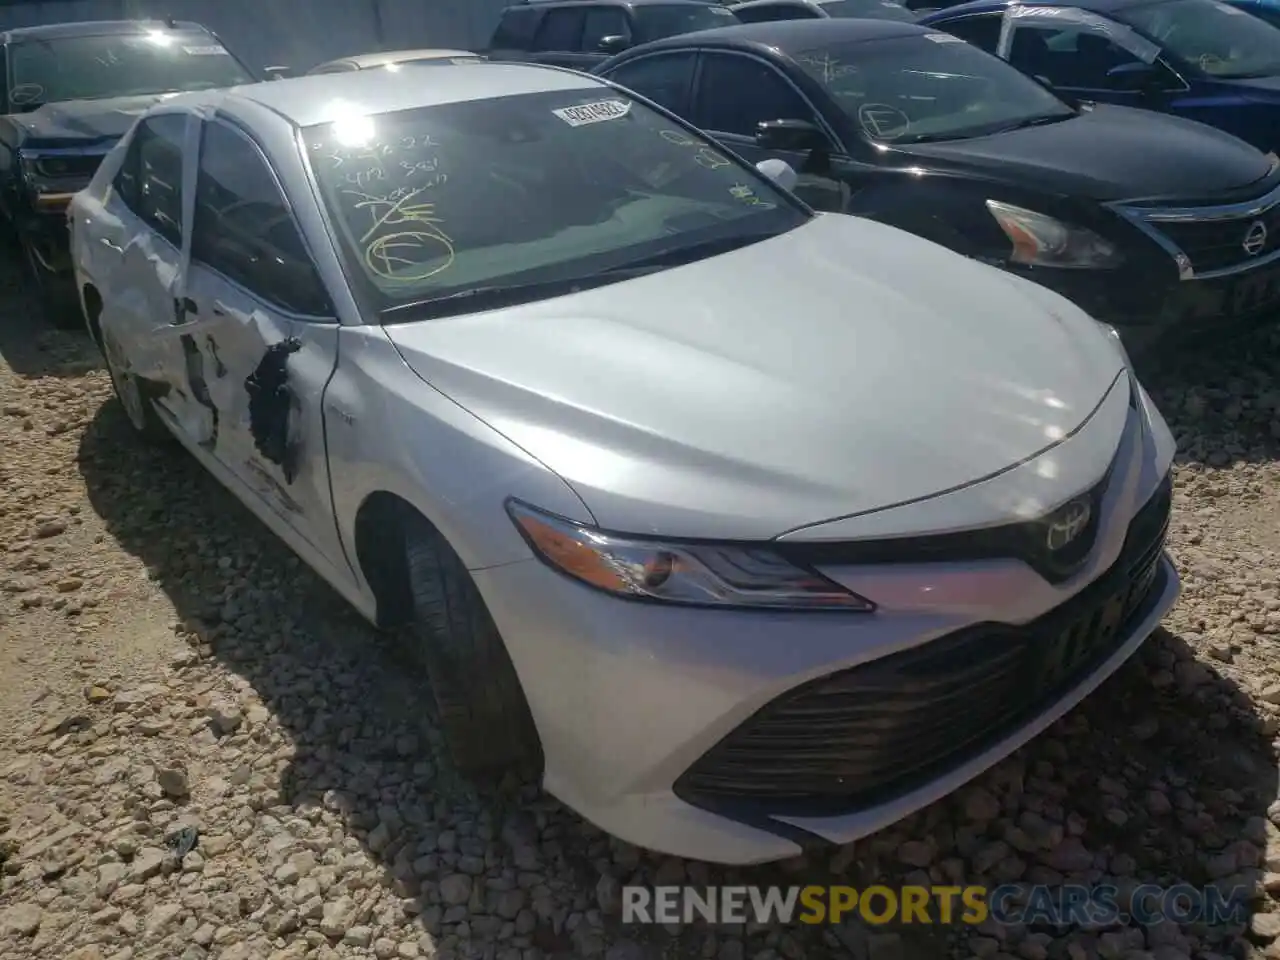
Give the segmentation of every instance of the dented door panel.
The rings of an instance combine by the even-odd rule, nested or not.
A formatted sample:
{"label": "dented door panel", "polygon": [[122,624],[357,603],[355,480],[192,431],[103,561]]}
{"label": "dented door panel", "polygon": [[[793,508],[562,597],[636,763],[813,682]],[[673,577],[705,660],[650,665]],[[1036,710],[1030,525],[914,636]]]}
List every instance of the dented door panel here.
{"label": "dented door panel", "polygon": [[333,520],[325,446],[323,395],[336,363],[338,325],[291,317],[261,303],[258,299],[195,260],[188,272],[188,293],[202,316],[196,334],[184,342],[190,361],[187,368],[193,395],[202,398],[208,415],[197,443],[259,498],[277,516],[337,567],[346,565]]}

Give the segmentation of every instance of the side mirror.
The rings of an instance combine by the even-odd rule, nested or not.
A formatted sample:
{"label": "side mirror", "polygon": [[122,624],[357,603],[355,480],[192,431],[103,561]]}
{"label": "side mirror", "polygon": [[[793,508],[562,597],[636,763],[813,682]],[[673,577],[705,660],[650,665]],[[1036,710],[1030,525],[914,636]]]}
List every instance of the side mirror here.
{"label": "side mirror", "polygon": [[758,147],[768,150],[799,151],[815,150],[827,147],[827,138],[817,126],[809,121],[792,119],[781,119],[761,122],[757,127],[756,142]]}
{"label": "side mirror", "polygon": [[274,65],[265,67],[263,72],[268,80],[279,80],[288,78],[292,72],[288,66],[278,65]]}
{"label": "side mirror", "polygon": [[780,188],[789,192],[793,191],[798,180],[798,174],[791,165],[780,159],[770,158],[759,162],[756,166],[757,170],[768,178]]}
{"label": "side mirror", "polygon": [[1107,71],[1106,82],[1109,88],[1117,91],[1150,94],[1158,93],[1162,88],[1162,75],[1158,65],[1139,62],[1119,65]]}
{"label": "side mirror", "polygon": [[602,53],[611,55],[619,53],[626,49],[630,46],[630,42],[627,37],[619,35],[610,35],[602,38],[598,43],[597,50]]}

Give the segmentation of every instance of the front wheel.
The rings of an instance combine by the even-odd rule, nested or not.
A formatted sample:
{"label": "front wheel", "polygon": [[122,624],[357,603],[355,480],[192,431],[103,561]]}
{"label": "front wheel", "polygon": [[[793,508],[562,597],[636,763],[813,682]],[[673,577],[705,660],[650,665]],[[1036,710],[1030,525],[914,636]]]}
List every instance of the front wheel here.
{"label": "front wheel", "polygon": [[102,350],[114,391],[124,410],[131,426],[143,438],[152,442],[163,442],[170,439],[169,432],[157,415],[143,383],[136,375],[129,371],[122,350],[113,335],[103,330],[101,344]]}
{"label": "front wheel", "polygon": [[449,754],[456,769],[465,774],[494,773],[512,769],[528,773],[541,766],[542,755],[535,725],[513,664],[497,628],[475,584],[458,556],[435,530],[416,517],[405,532],[406,558],[414,616],[407,633],[412,655],[425,668]]}

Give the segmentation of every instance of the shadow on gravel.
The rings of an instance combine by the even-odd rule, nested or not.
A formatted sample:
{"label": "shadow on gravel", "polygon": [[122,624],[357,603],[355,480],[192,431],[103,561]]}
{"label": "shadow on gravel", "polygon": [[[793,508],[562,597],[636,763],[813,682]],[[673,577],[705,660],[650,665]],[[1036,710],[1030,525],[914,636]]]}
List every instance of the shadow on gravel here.
{"label": "shadow on gravel", "polygon": [[1178,441],[1179,462],[1197,462],[1217,469],[1239,463],[1267,463],[1280,460],[1280,328],[1272,326],[1218,340],[1170,351],[1164,357],[1135,363],[1140,379],[1171,426]]}
{"label": "shadow on gravel", "polygon": [[[1129,665],[1062,723],[968,788],[890,830],[847,848],[765,868],[735,870],[647,854],[603,835],[527,783],[477,793],[454,776],[439,757],[422,690],[386,643],[180,450],[158,451],[134,440],[114,399],[86,427],[79,462],[93,507],[125,550],[140,558],[179,611],[182,631],[202,656],[216,658],[254,689],[295,746],[281,777],[260,784],[257,807],[325,808],[341,815],[401,898],[395,916],[333,917],[328,934],[351,922],[410,924],[437,939],[440,956],[590,958],[608,954],[608,960],[838,958],[889,960],[1005,955],[1035,958],[1150,956],[1130,951],[1159,950],[1160,960],[1235,953],[1243,942],[1243,923],[1105,927],[1091,930],[988,923],[981,928],[869,928],[853,922],[830,927],[621,928],[616,918],[621,884],[852,883],[1113,883],[1123,890],[1140,883],[1236,886],[1259,880],[1277,779],[1269,740],[1242,691],[1194,658],[1182,640],[1161,631]],[[1087,952],[1068,952],[1062,938],[1075,939]]]}
{"label": "shadow on gravel", "polygon": [[11,242],[0,239],[0,357],[19,376],[24,378],[57,377],[73,377],[101,367],[101,358],[88,335],[77,327],[65,330],[55,328],[41,318],[34,295],[30,290],[19,261],[16,246]]}

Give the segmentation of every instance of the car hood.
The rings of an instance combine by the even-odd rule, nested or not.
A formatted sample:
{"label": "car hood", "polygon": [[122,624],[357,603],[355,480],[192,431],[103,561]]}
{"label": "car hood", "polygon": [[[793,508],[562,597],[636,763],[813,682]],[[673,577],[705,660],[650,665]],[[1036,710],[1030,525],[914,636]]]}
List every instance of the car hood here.
{"label": "car hood", "polygon": [[34,111],[13,116],[12,121],[23,130],[27,142],[82,145],[101,143],[108,146],[124,134],[138,117],[150,107],[175,94],[160,94],[144,96],[70,101],[47,104]]}
{"label": "car hood", "polygon": [[1062,122],[989,136],[934,144],[904,145],[899,149],[909,156],[928,159],[1036,189],[1107,201],[1149,196],[1208,197],[1255,183],[1267,175],[1271,166],[1263,153],[1237,137],[1200,123],[1155,112],[1108,105],[1098,105]]}
{"label": "car hood", "polygon": [[768,538],[808,523],[928,497],[992,476],[1053,446],[1087,420],[1125,364],[1096,323],[1057,295],[892,227],[843,215],[821,215],[793,231],[739,250],[629,281],[509,309],[385,327],[386,333],[418,375],[558,473],[577,491],[601,527],[619,531],[701,537]]}

